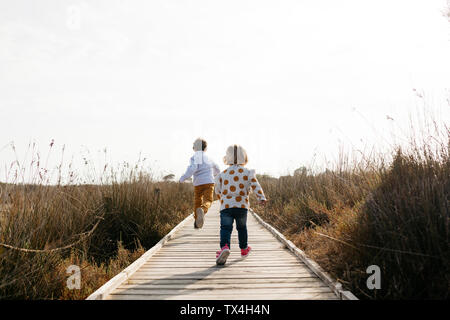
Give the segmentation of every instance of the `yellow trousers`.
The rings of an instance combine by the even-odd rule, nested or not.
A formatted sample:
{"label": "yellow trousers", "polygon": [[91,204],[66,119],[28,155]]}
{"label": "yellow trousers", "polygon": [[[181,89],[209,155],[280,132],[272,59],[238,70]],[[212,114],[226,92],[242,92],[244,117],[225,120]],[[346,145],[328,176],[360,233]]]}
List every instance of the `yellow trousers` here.
{"label": "yellow trousers", "polygon": [[202,208],[205,214],[207,214],[206,213],[210,207],[213,201],[214,193],[214,183],[210,183],[212,184],[206,184],[202,185],[194,186],[194,218],[196,218],[196,209],[198,208]]}

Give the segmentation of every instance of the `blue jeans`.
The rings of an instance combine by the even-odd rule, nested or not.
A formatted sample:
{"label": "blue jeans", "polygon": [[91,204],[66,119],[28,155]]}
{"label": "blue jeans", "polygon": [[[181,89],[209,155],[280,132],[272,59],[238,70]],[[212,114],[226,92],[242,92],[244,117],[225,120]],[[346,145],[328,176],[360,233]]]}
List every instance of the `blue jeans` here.
{"label": "blue jeans", "polygon": [[242,249],[246,249],[247,247],[248,236],[246,223],[247,221],[247,209],[241,208],[228,208],[220,211],[220,224],[221,222],[220,231],[220,249],[227,244],[231,249],[231,235],[233,228],[233,223],[236,219],[236,228],[238,232],[239,246]]}

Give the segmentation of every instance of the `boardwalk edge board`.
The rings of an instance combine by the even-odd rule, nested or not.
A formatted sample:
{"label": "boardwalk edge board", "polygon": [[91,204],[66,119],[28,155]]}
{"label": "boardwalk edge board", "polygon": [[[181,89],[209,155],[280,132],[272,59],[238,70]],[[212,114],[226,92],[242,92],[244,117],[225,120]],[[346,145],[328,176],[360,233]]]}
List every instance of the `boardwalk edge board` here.
{"label": "boardwalk edge board", "polygon": [[177,231],[190,221],[193,220],[193,213],[188,216],[176,226],[165,236],[156,244],[135,261],[122,271],[103,285],[88,297],[87,296],[86,300],[103,300],[114,290],[129,279],[133,273],[134,273],[143,265],[155,254],[161,249],[166,242],[170,240]]}
{"label": "boardwalk edge board", "polygon": [[359,300],[354,294],[349,291],[343,289],[342,284],[335,280],[327,273],[314,261],[307,257],[305,253],[297,247],[289,240],[285,238],[282,234],[269,224],[264,221],[258,214],[251,209],[248,209],[260,224],[261,224],[268,230],[294,254],[310,268],[320,279],[324,281],[337,296],[340,300]]}

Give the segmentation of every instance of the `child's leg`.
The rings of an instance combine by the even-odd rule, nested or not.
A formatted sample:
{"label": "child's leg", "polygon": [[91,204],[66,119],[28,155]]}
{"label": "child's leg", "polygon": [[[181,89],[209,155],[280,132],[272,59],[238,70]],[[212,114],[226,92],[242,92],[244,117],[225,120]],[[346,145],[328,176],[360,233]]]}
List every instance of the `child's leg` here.
{"label": "child's leg", "polygon": [[214,198],[214,184],[204,184],[206,185],[202,185],[203,189],[202,196],[203,194],[202,202],[202,206],[201,206],[205,214],[206,214],[212,203]]}
{"label": "child's leg", "polygon": [[196,209],[202,207],[202,196],[203,198],[201,185],[199,186],[194,186],[194,219],[197,219]]}
{"label": "child's leg", "polygon": [[233,218],[231,214],[225,209],[220,212],[220,224],[221,222],[220,229],[220,248],[222,248],[227,244],[230,248],[231,246],[231,236],[233,225]]}
{"label": "child's leg", "polygon": [[246,223],[247,221],[247,209],[242,209],[240,208],[235,210],[239,210],[239,211],[235,213],[236,224],[236,228],[238,232],[239,245],[240,249],[246,249],[248,245],[248,235]]}

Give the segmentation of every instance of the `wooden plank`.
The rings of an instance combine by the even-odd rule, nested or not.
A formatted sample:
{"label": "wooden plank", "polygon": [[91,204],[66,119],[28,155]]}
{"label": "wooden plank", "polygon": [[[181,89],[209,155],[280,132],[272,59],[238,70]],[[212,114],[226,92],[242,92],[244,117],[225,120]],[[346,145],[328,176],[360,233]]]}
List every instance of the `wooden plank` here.
{"label": "wooden plank", "polygon": [[358,299],[353,293],[349,291],[341,290],[340,295],[340,299],[343,300],[358,300]]}
{"label": "wooden plank", "polygon": [[[215,261],[209,261],[211,262],[195,263],[185,263],[187,264],[179,263],[153,263],[149,264],[144,268],[147,270],[151,270],[155,268],[164,269],[162,268],[174,269],[178,269],[178,270],[186,268],[200,268],[205,269],[215,267],[213,268],[217,268]],[[256,268],[263,268],[262,264],[254,263],[240,263],[238,264],[233,264],[228,267],[233,270],[242,268],[243,269],[253,268],[255,273],[261,270]],[[289,263],[285,264],[279,263],[265,263],[264,267],[275,268],[273,269],[279,270],[284,267],[295,267],[300,265],[298,264]],[[299,266],[305,267],[305,265],[301,265]]]}
{"label": "wooden plank", "polygon": [[200,284],[204,285],[217,284],[233,285],[240,284],[260,285],[261,284],[300,284],[319,283],[324,285],[322,281],[317,277],[308,277],[300,278],[245,278],[241,279],[237,282],[235,278],[227,279],[217,279],[213,278],[197,279],[129,279],[123,284],[137,284],[168,285],[179,285]]}
{"label": "wooden plank", "polygon": [[[215,246],[203,247],[199,248],[197,247],[195,248],[187,246],[179,246],[175,247],[171,246],[171,247],[164,248],[164,252],[211,252],[215,253],[219,248]],[[271,247],[266,247],[262,248],[260,247],[252,248],[252,252],[254,252],[261,251],[259,252],[272,251],[278,252],[285,247],[280,246],[273,246]],[[230,247],[231,251],[233,251],[233,247]]]}
{"label": "wooden plank", "polygon": [[[290,257],[280,256],[276,257],[268,256],[267,257],[250,255],[249,257],[243,258],[239,255],[233,255],[235,256],[230,255],[226,262],[233,261],[239,263],[245,263],[251,261],[263,263],[268,262],[276,262],[280,261],[289,262],[299,263],[303,264],[303,262],[298,259],[294,257]],[[197,256],[193,255],[192,256],[176,257],[172,258],[169,256],[163,256],[153,257],[149,262],[159,261],[160,262],[173,262],[177,263],[181,262],[200,261],[211,261],[211,260],[215,261],[215,255],[210,254],[210,255]]]}
{"label": "wooden plank", "polygon": [[[174,244],[168,245],[164,248],[164,252],[177,251],[191,252],[204,251],[210,250],[216,252],[214,251],[220,250],[219,243],[212,243],[210,244],[197,245],[181,244]],[[279,251],[286,248],[284,246],[276,244],[272,244],[270,245],[264,245],[252,246],[252,252],[263,251]],[[229,245],[231,251],[240,252],[240,248],[239,248],[237,243],[235,244],[231,243],[231,246]]]}
{"label": "wooden plank", "polygon": [[[304,262],[298,262],[294,260],[286,259],[270,259],[265,260],[259,259],[253,259],[247,258],[248,260],[243,261],[239,258],[228,258],[227,264],[237,265],[260,264],[258,265],[264,264],[268,265],[281,263],[294,264],[305,266]],[[214,263],[215,265],[215,257],[208,257],[203,259],[201,258],[195,258],[188,258],[173,260],[168,260],[159,258],[147,263],[163,264],[164,263],[181,265],[193,263],[209,264]]]}
{"label": "wooden plank", "polygon": [[200,290],[212,290],[237,289],[235,290],[243,289],[276,288],[314,288],[318,287],[329,288],[324,283],[317,279],[316,281],[304,282],[294,282],[265,283],[233,283],[223,284],[213,283],[205,284],[200,282],[191,284],[156,284],[148,283],[126,284],[121,285],[117,290],[130,289],[148,289],[152,290],[167,289],[186,290],[191,289]]}
{"label": "wooden plank", "polygon": [[[194,239],[182,238],[175,240],[174,240],[169,243],[173,244],[194,243],[192,244],[205,243],[212,243],[218,245],[219,245],[220,241],[220,237],[213,237],[209,238],[198,238]],[[249,236],[248,239],[248,244],[251,246],[256,243],[259,245],[264,243],[279,244],[278,242],[274,242],[268,238],[264,237],[253,237]],[[231,238],[231,243],[239,243],[239,240],[236,238]]]}
{"label": "wooden plank", "polygon": [[[178,247],[187,249],[208,248],[219,249],[219,243],[220,245],[219,239],[216,241],[203,241],[193,242],[186,240],[178,242],[176,241],[172,241],[166,244],[165,248],[169,249],[173,247]],[[252,246],[252,249],[279,248],[284,248],[285,246],[278,242],[261,242],[256,246]],[[231,242],[231,244],[238,244],[237,240],[236,242]],[[239,248],[236,245],[235,248]],[[250,247],[251,245],[249,241]]]}
{"label": "wooden plank", "polygon": [[[217,234],[205,234],[207,233],[202,234],[184,233],[179,234],[175,237],[174,238],[175,240],[188,238],[197,240],[198,239],[220,239],[220,234],[218,231]],[[269,239],[273,240],[273,236],[268,232],[266,231],[264,232],[252,233],[248,232],[248,237],[251,238],[250,240],[258,238]],[[231,236],[232,239],[238,239],[238,234],[233,232]]]}
{"label": "wooden plank", "polygon": [[[253,263],[259,263],[260,265],[266,263],[284,262],[291,263],[297,263],[296,261],[289,258],[281,258],[277,259],[271,258],[270,259],[252,258],[249,257],[243,260],[240,256],[234,256],[230,255],[225,265],[230,264],[235,265]],[[201,257],[185,257],[172,260],[168,260],[164,257],[165,258],[156,258],[153,262],[170,262],[182,264],[184,263],[199,262],[206,262],[210,263],[211,262],[215,263],[215,256],[206,256]],[[299,265],[306,266],[302,261],[298,261]]]}
{"label": "wooden plank", "polygon": [[[173,257],[184,255],[199,255],[204,254],[215,257],[215,253],[220,249],[216,247],[204,248],[191,248],[191,249],[179,247],[166,248],[160,253],[168,255],[172,254]],[[265,249],[257,248],[252,248],[251,255],[254,256],[258,256],[262,258],[271,256],[279,253],[285,248],[276,247],[271,248],[263,248]],[[230,250],[230,255],[241,256],[240,249],[231,247]]]}
{"label": "wooden plank", "polygon": [[[293,293],[288,295],[284,294],[256,294],[252,293],[248,294],[231,295],[226,297],[227,300],[336,300],[339,298],[332,292],[324,292],[322,293],[305,293],[297,294]],[[118,294],[112,293],[110,299],[121,300],[223,300],[224,298],[220,293],[213,295],[199,295],[189,294],[167,295],[149,295],[127,294]]]}
{"label": "wooden plank", "polygon": [[[230,248],[230,257],[239,258],[243,260],[252,259],[258,259],[262,260],[271,259],[287,258],[293,259],[297,261],[302,261],[302,260],[283,249],[273,250],[252,250],[249,255],[245,259],[241,255],[241,250],[237,248]],[[201,258],[210,257],[215,257],[216,252],[220,249],[217,248],[212,251],[206,250],[189,252],[189,251],[180,252],[177,254],[173,254],[172,251],[167,251],[163,248],[154,258],[169,258],[174,259],[187,258],[191,257],[193,258],[197,257]]]}
{"label": "wooden plank", "polygon": [[[153,262],[148,262],[142,267],[149,268],[174,268],[178,269],[183,268],[208,268],[212,266],[216,266],[215,260],[211,259],[210,261],[196,262],[182,262],[184,263],[176,262],[158,262],[152,261]],[[232,268],[260,268],[262,267],[261,263],[256,262],[247,262],[246,263],[240,262],[237,264],[231,264],[228,261],[228,265]],[[285,262],[281,263],[279,262],[275,262],[269,263],[265,262],[263,265],[266,267],[274,268],[289,267],[294,267],[300,265],[299,263]],[[257,271],[258,269],[254,270]]]}
{"label": "wooden plank", "polygon": [[189,294],[198,295],[206,295],[217,294],[222,296],[226,299],[230,296],[238,295],[265,294],[282,294],[287,295],[291,294],[312,293],[329,293],[330,291],[327,285],[323,287],[316,287],[284,288],[260,288],[220,289],[220,287],[212,289],[206,289],[202,290],[198,289],[184,289],[180,290],[176,289],[149,289],[140,287],[134,288],[116,288],[114,292],[116,294],[126,294],[149,295],[153,295],[157,296],[164,295]]}
{"label": "wooden plank", "polygon": [[[297,259],[299,258],[280,255],[259,255],[251,254],[247,257],[242,257],[239,252],[234,254],[231,252],[226,262],[233,261],[237,263],[244,263],[248,261],[257,261],[261,263],[273,261],[278,261],[293,262],[303,264],[303,261]],[[191,255],[176,255],[176,257],[172,255],[173,259],[168,255],[160,255],[156,257],[152,258],[152,260],[159,261],[185,262],[196,261],[209,261],[213,260],[215,263],[216,256],[216,252],[207,252]]]}
{"label": "wooden plank", "polygon": [[[273,261],[288,261],[304,263],[295,257],[286,256],[282,255],[272,256],[273,255],[267,256],[250,254],[248,257],[244,258],[237,254],[232,257],[231,253],[227,261],[241,261],[239,262],[254,261],[266,262]],[[186,255],[182,256],[164,255],[154,255],[150,261],[172,261],[176,262],[185,261],[210,261],[211,259],[215,260],[215,256],[211,254],[206,255]]]}
{"label": "wooden plank", "polygon": [[[216,239],[220,238],[220,234],[219,229],[217,233],[207,233],[199,234],[189,233],[179,234],[173,239],[178,240],[189,238],[190,240],[191,238],[198,239]],[[259,238],[269,238],[272,236],[272,240],[273,240],[273,236],[268,232],[266,231],[264,232],[262,231],[254,233],[248,232],[248,237]],[[233,239],[238,239],[238,233],[236,232],[232,232],[231,237]]]}
{"label": "wooden plank", "polygon": [[267,271],[261,272],[257,275],[252,274],[250,271],[235,270],[232,272],[227,272],[201,271],[193,272],[193,271],[184,273],[179,271],[177,272],[170,271],[165,273],[162,271],[140,271],[135,273],[134,278],[142,277],[146,277],[173,278],[206,278],[211,277],[222,278],[220,277],[229,278],[237,278],[235,279],[244,278],[250,276],[258,278],[267,277],[278,277],[282,278],[291,277],[297,277],[302,275],[310,277],[314,275],[308,270],[292,272],[285,272],[281,274],[276,271]]}
{"label": "wooden plank", "polygon": [[275,274],[261,274],[257,275],[249,274],[244,274],[240,273],[236,274],[219,274],[215,273],[207,274],[176,274],[172,275],[164,276],[164,274],[146,273],[136,273],[131,280],[144,279],[154,279],[158,280],[162,279],[171,280],[194,279],[200,280],[207,279],[232,279],[241,281],[241,279],[291,279],[310,278],[319,279],[314,274],[308,273],[286,274],[281,275]]}
{"label": "wooden plank", "polygon": [[214,278],[237,279],[242,279],[247,277],[254,278],[263,278],[265,277],[270,278],[279,277],[277,278],[300,277],[302,276],[307,277],[313,277],[310,271],[292,272],[286,272],[281,275],[277,272],[269,272],[269,271],[255,275],[251,273],[238,270],[238,271],[230,273],[216,272],[192,272],[188,273],[172,272],[168,273],[160,272],[151,272],[141,271],[133,275],[133,279],[153,278],[162,279],[193,279]]}
{"label": "wooden plank", "polygon": [[203,266],[198,267],[188,266],[182,266],[180,271],[180,266],[156,266],[142,265],[139,271],[154,272],[164,271],[171,272],[178,272],[182,271],[186,273],[187,272],[222,272],[222,273],[239,271],[246,272],[254,273],[263,272],[295,272],[306,271],[311,272],[309,268],[300,265],[296,266],[284,266],[282,265],[278,267],[262,265],[258,266],[248,267],[237,264],[231,264],[223,266],[217,266],[215,263],[206,268]]}
{"label": "wooden plank", "polygon": [[182,275],[208,276],[212,275],[219,276],[246,276],[251,275],[260,276],[275,276],[280,275],[285,277],[291,275],[298,275],[302,274],[309,275],[313,275],[314,273],[307,269],[299,270],[280,270],[282,271],[267,269],[259,271],[258,270],[258,274],[251,270],[238,268],[236,269],[225,271],[218,270],[214,268],[208,268],[211,270],[205,269],[187,270],[185,271],[177,269],[169,269],[165,274],[164,269],[155,270],[151,269],[139,270],[136,272],[136,276],[147,275],[158,275],[164,278]]}
{"label": "wooden plank", "polygon": [[[155,258],[172,258],[172,260],[180,260],[192,258],[211,258],[215,259],[216,252],[207,251],[205,252],[181,252],[175,255],[173,253],[164,251],[155,256]],[[248,257],[244,260],[257,259],[261,261],[272,259],[296,259],[297,261],[301,261],[300,259],[294,256],[283,253],[285,252],[275,251],[271,251],[268,255],[261,252],[252,251]],[[235,250],[231,250],[230,254],[229,259],[243,259],[240,253]]]}

